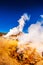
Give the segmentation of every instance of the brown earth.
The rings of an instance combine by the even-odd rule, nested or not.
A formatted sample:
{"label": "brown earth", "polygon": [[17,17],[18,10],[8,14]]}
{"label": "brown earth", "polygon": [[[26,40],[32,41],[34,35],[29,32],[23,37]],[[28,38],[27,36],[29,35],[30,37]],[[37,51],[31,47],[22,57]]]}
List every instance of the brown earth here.
{"label": "brown earth", "polygon": [[1,33],[0,31],[0,36],[2,36],[6,34],[7,33]]}
{"label": "brown earth", "polygon": [[35,50],[37,49],[33,49],[29,47],[27,48],[29,49],[26,49],[22,52],[21,53],[17,53],[18,47],[17,49],[18,43],[18,41],[16,40],[4,38],[0,37],[0,65],[43,65],[43,57],[39,56],[41,55]]}

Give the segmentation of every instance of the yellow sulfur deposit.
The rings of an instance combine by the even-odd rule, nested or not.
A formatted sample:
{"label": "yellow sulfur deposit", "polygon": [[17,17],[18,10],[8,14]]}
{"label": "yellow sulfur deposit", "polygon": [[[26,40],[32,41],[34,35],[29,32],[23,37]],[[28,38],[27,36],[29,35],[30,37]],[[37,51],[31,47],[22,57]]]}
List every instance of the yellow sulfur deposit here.
{"label": "yellow sulfur deposit", "polygon": [[20,53],[17,53],[18,47],[18,41],[16,40],[4,38],[0,37],[0,65],[43,65],[43,59],[36,50],[37,49],[33,49],[29,47],[27,48],[29,49],[26,49]]}

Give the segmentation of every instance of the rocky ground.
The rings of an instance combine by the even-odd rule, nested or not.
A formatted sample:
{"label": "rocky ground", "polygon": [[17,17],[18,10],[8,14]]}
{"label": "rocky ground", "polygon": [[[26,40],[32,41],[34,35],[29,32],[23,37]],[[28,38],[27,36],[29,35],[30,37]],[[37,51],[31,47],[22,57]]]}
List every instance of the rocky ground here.
{"label": "rocky ground", "polygon": [[17,53],[18,47],[17,49],[18,43],[18,41],[16,40],[6,38],[0,37],[0,65],[43,65],[43,59],[38,53],[35,49],[30,48],[26,49],[22,52],[20,53],[21,54]]}

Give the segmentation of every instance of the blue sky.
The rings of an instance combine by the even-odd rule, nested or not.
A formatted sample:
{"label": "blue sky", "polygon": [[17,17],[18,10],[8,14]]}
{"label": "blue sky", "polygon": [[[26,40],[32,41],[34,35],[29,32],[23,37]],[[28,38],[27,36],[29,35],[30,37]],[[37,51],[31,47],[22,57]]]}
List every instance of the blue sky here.
{"label": "blue sky", "polygon": [[17,21],[21,16],[22,15],[25,13],[29,14],[27,15],[31,15],[31,16],[30,20],[26,22],[24,29],[24,32],[27,32],[27,28],[33,23],[36,23],[37,20],[40,20],[40,15],[43,14],[43,0],[0,0],[0,32],[8,32],[10,28],[12,28],[18,25],[18,22]]}

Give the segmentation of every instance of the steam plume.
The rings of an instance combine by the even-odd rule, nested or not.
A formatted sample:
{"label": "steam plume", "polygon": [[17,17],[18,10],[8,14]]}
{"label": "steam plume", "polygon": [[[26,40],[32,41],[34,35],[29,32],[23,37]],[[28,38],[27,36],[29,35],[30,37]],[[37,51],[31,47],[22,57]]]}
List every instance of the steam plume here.
{"label": "steam plume", "polygon": [[32,41],[33,44],[29,46],[32,46],[36,48],[41,52],[43,51],[43,25],[42,27],[43,22],[37,22],[36,24],[32,24],[28,29],[29,33],[29,37],[30,41]]}
{"label": "steam plume", "polygon": [[[35,24],[31,24],[29,28],[28,29],[28,33],[27,34],[25,33],[18,37],[19,41],[18,43],[19,45],[17,46],[24,46],[26,44],[27,44],[31,47],[35,48],[39,51],[37,52],[41,52],[39,53],[43,52],[43,25],[42,27],[43,22],[38,22]],[[22,48],[17,52],[21,52],[19,51],[24,50],[24,47]],[[31,42],[33,43],[30,43]],[[27,47],[25,47],[25,48],[26,48]]]}
{"label": "steam plume", "polygon": [[[18,20],[19,24],[18,26],[11,29],[10,28],[10,32],[6,33],[8,34],[4,36],[7,37],[8,37],[13,34],[14,35],[19,34],[17,33],[22,32],[22,34],[18,36],[17,37],[18,41],[19,39],[18,46],[20,49],[19,48],[18,52],[22,50],[25,50],[23,49],[27,47],[23,45],[27,44],[31,47],[36,48],[40,53],[43,52],[43,25],[42,27],[43,21],[39,22],[38,20],[35,24],[31,24],[29,28],[28,29],[28,33],[23,33],[23,28],[25,24],[25,21],[30,19],[30,16],[29,18],[27,14],[22,15],[24,16],[20,16],[22,17]],[[22,46],[23,46],[23,48],[19,47]],[[42,14],[41,17],[43,18]],[[31,42],[31,43],[30,44],[30,42]]]}
{"label": "steam plume", "polygon": [[20,31],[21,33],[25,24],[25,21],[30,19],[30,17],[28,17],[28,16],[25,12],[25,15],[24,13],[22,17],[21,15],[21,17],[18,21],[19,25],[18,26],[11,29],[10,30],[4,37],[9,37],[11,35],[15,35],[19,33]]}
{"label": "steam plume", "polygon": [[40,15],[41,18],[43,18],[43,15]]}

